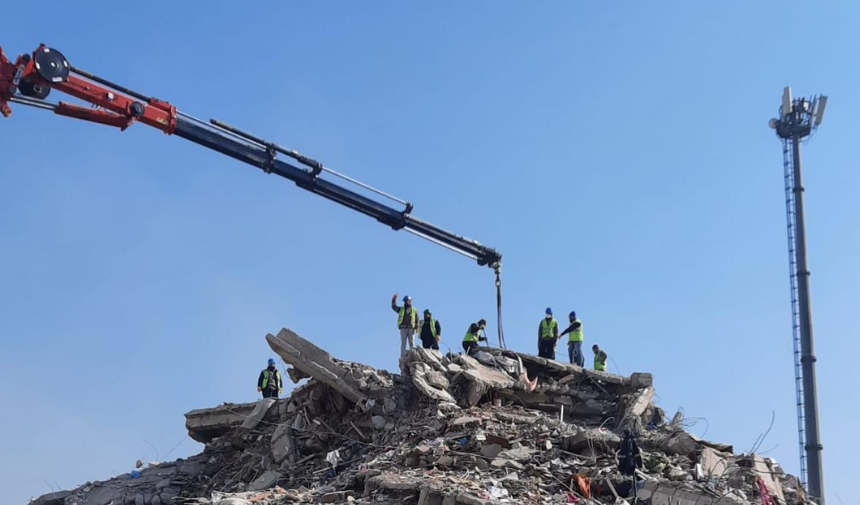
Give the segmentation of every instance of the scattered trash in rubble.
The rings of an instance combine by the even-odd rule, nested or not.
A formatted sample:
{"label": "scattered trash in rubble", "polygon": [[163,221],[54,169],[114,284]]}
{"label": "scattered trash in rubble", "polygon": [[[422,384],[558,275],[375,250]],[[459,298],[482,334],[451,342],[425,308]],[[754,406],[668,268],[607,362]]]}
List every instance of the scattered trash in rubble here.
{"label": "scattered trash in rubble", "polygon": [[422,349],[410,350],[401,360],[401,374],[397,375],[335,358],[287,329],[267,338],[271,346],[293,368],[288,375],[294,382],[307,381],[284,399],[225,405],[186,413],[186,426],[192,439],[205,443],[203,452],[187,459],[152,465],[107,481],[87,483],[78,489],[42,496],[31,505],[268,505],[294,503],[456,505],[588,503],[622,505],[633,503],[633,479],[618,471],[618,454],[625,430],[635,435],[643,466],[635,472],[639,502],[652,505],[793,505],[805,503],[805,494],[795,477],[785,474],[775,461],[755,455],[733,455],[731,446],[701,440],[683,431],[682,414],[675,422],[666,424],[664,412],[653,404],[654,391],[650,374],[614,375],[505,350],[482,348],[472,357]]}

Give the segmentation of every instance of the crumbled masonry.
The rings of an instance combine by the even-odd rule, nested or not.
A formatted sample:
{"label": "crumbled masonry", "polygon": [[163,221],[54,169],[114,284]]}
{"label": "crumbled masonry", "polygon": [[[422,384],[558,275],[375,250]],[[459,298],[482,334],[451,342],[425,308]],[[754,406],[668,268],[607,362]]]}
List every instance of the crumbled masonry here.
{"label": "crumbled masonry", "polygon": [[664,412],[653,404],[654,391],[651,374],[637,373],[623,377],[502,349],[482,348],[473,356],[440,354],[438,350],[414,349],[401,358],[399,375],[338,359],[286,328],[276,336],[266,335],[271,348],[293,367],[288,375],[296,383],[307,379],[286,398],[195,410],[185,414],[189,437],[206,444],[202,453],[184,460],[148,464],[135,479],[130,474],[39,497],[31,505],[260,505],[301,503],[446,505],[523,504],[632,504],[632,481],[618,472],[616,452],[625,429],[636,433],[645,463],[638,475],[638,499],[646,505],[702,505],[805,504],[805,495],[796,478],[787,474],[772,460],[753,454],[734,455],[732,446],[705,441],[685,432],[680,413],[667,423]]}

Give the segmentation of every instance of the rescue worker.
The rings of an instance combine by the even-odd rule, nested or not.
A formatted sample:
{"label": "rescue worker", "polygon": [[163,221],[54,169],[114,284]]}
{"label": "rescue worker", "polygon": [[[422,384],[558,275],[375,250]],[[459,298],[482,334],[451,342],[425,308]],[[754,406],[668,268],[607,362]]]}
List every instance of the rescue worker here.
{"label": "rescue worker", "polygon": [[561,333],[560,338],[569,333],[568,351],[569,353],[569,362],[584,368],[584,356],[582,352],[582,345],[584,340],[583,333],[582,324],[576,317],[575,311],[570,311],[569,318],[570,326]]}
{"label": "rescue worker", "polygon": [[401,346],[400,356],[406,354],[407,343],[409,350],[413,350],[413,337],[418,328],[418,310],[412,306],[412,299],[408,295],[403,297],[403,307],[397,306],[397,301],[398,293],[392,297],[391,303],[391,307],[394,312],[398,313],[397,325],[400,332]]}
{"label": "rescue worker", "polygon": [[558,323],[553,317],[552,309],[548,306],[545,311],[545,318],[541,320],[539,327],[538,340],[538,353],[540,357],[551,359],[555,359],[555,351],[556,343],[559,337],[558,330]]}
{"label": "rescue worker", "polygon": [[597,344],[594,344],[592,348],[594,355],[594,370],[601,371],[607,371],[607,361],[608,357],[606,353],[602,350],[601,350]]}
{"label": "rescue worker", "polygon": [[279,393],[283,393],[282,381],[281,376],[275,365],[275,360],[270,358],[268,361],[268,367],[261,372],[258,379],[257,391],[262,393],[264,398],[278,398]]}
{"label": "rescue worker", "polygon": [[420,334],[420,338],[422,343],[422,347],[426,349],[432,349],[439,350],[439,342],[441,339],[441,326],[438,320],[433,319],[431,311],[429,309],[425,309],[423,313],[424,317],[421,327]]}
{"label": "rescue worker", "polygon": [[474,353],[477,349],[479,341],[485,341],[488,339],[482,334],[487,322],[483,318],[476,323],[472,323],[469,328],[463,339],[462,346],[466,353],[470,355]]}

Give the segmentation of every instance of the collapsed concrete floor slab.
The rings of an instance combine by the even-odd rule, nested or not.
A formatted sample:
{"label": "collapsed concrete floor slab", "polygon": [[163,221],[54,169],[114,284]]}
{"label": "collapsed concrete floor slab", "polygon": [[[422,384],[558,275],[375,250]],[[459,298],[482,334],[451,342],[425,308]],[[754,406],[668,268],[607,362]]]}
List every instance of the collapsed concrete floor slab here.
{"label": "collapsed concrete floor slab", "polygon": [[654,404],[654,378],[645,372],[623,377],[502,349],[482,348],[473,356],[447,354],[415,348],[401,359],[399,375],[339,359],[287,328],[265,338],[274,351],[293,367],[286,374],[298,384],[288,398],[194,410],[185,415],[189,437],[206,444],[202,453],[185,460],[151,465],[134,478],[128,474],[103,482],[92,482],[73,490],[41,497],[38,505],[164,505],[168,504],[233,505],[300,503],[325,503],[451,505],[504,503],[545,504],[584,501],[600,505],[632,497],[632,481],[616,471],[617,452],[625,429],[637,434],[644,462],[639,477],[639,499],[651,505],[718,503],[725,505],[761,504],[763,491],[777,505],[804,503],[805,496],[796,479],[784,473],[774,461],[755,455],[733,455],[731,446],[701,440],[683,430],[680,414],[668,424],[663,411]]}

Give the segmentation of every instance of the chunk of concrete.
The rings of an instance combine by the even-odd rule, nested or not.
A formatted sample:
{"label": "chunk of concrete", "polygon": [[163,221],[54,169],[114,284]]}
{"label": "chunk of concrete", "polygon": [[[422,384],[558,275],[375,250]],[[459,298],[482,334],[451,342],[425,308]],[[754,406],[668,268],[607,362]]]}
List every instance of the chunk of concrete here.
{"label": "chunk of concrete", "polygon": [[27,505],[63,505],[65,498],[71,495],[71,491],[59,491],[43,495],[32,501]]}
{"label": "chunk of concrete", "polygon": [[268,411],[277,401],[275,398],[265,398],[258,401],[255,408],[245,420],[241,426],[244,429],[250,430],[256,428],[263,419]]}
{"label": "chunk of concrete", "polygon": [[481,454],[488,458],[494,458],[499,455],[502,450],[502,446],[498,444],[486,444],[481,447]]}
{"label": "chunk of concrete", "polygon": [[279,480],[283,478],[282,474],[273,470],[268,470],[249,484],[248,489],[251,491],[259,491],[268,489],[274,487]]}
{"label": "chunk of concrete", "polygon": [[652,374],[648,373],[635,372],[630,375],[630,387],[637,389],[649,388],[653,386],[653,378]]}
{"label": "chunk of concrete", "polygon": [[294,441],[292,435],[292,428],[289,423],[285,423],[278,426],[272,434],[270,445],[273,456],[275,462],[279,464],[288,458],[294,457],[296,449],[294,446]]}
{"label": "chunk of concrete", "polygon": [[445,389],[440,389],[430,384],[429,374],[437,374],[442,375],[438,372],[433,370],[428,364],[418,361],[412,361],[408,365],[413,384],[422,394],[434,400],[445,402],[456,403],[456,399]]}
{"label": "chunk of concrete", "polygon": [[295,368],[288,368],[287,371],[288,375],[293,383],[296,384],[302,380],[310,377],[311,376]]}
{"label": "chunk of concrete", "polygon": [[285,361],[303,373],[329,386],[353,403],[364,405],[368,398],[358,387],[358,383],[349,371],[335,363],[331,355],[322,349],[290,330],[285,328],[280,331],[277,336],[267,334],[266,339],[272,349]]}
{"label": "chunk of concrete", "polygon": [[570,437],[565,438],[562,445],[565,450],[580,453],[584,450],[594,448],[595,452],[599,454],[612,454],[617,448],[621,441],[619,436],[609,431],[598,429],[590,429],[578,433]]}
{"label": "chunk of concrete", "polygon": [[712,477],[721,478],[728,468],[728,463],[725,457],[717,451],[709,447],[703,447],[699,459],[703,472],[708,478]]}
{"label": "chunk of concrete", "polygon": [[426,377],[427,382],[432,386],[438,389],[447,389],[449,385],[449,381],[448,380],[443,373],[435,370],[430,370],[432,371],[427,372]]}
{"label": "chunk of concrete", "polygon": [[256,401],[251,403],[237,404],[226,403],[218,407],[193,410],[185,414],[186,420],[186,428],[190,437],[197,442],[208,443],[235,428],[242,425],[258,406]]}
{"label": "chunk of concrete", "polygon": [[678,430],[663,442],[662,448],[667,454],[678,455],[683,455],[687,456],[692,454],[698,452],[701,446],[696,440],[687,433],[682,430]]}
{"label": "chunk of concrete", "polygon": [[756,454],[752,454],[749,459],[752,469],[763,481],[769,493],[773,496],[778,498],[780,503],[785,503],[785,498],[783,492],[782,487],[774,475],[774,471],[762,457]]}
{"label": "chunk of concrete", "polygon": [[654,391],[653,387],[645,387],[637,392],[634,397],[626,402],[626,406],[615,427],[628,429],[633,433],[640,434],[642,430],[642,416],[652,402]]}
{"label": "chunk of concrete", "polygon": [[700,505],[704,503],[711,505],[746,505],[746,502],[730,494],[717,497],[681,483],[674,483],[654,480],[656,481],[644,481],[643,486],[638,493],[639,500],[655,505]]}

